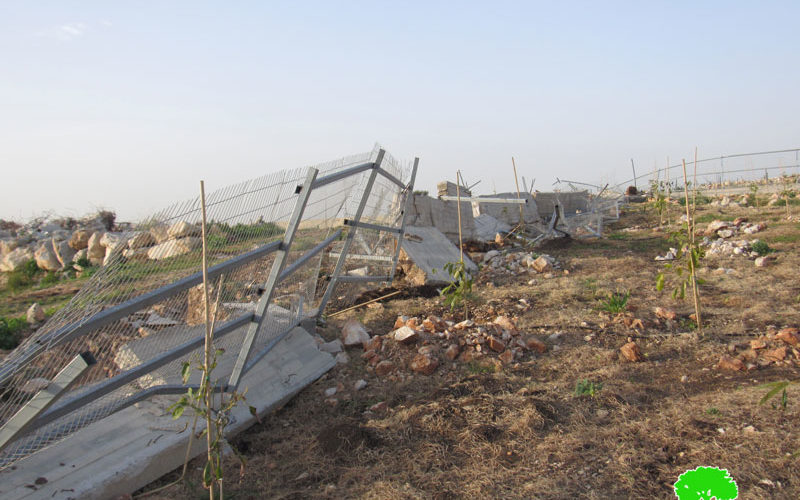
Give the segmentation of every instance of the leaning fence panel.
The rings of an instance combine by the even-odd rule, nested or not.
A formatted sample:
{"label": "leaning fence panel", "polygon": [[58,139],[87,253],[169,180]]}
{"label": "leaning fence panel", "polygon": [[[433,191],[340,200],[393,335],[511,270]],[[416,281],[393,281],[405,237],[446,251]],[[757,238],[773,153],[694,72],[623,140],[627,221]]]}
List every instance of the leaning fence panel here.
{"label": "leaning fence panel", "polygon": [[[89,351],[97,360],[52,407],[38,416],[27,431],[0,451],[1,469],[150,394],[175,392],[182,387],[181,366],[185,361],[198,361],[204,326],[204,299],[199,275],[201,252],[199,198],[173,205],[135,226],[136,231],[93,234],[86,254],[94,265],[83,272],[96,272],[70,302],[0,364],[0,427],[48,385],[57,372],[78,354]],[[343,226],[343,221],[353,217],[364,195],[364,221],[398,228],[406,194],[398,183],[408,182],[409,168],[385,153],[382,168],[387,175],[376,176],[372,190],[366,190],[376,160],[383,152],[376,146],[372,151],[316,166],[321,185],[311,191],[265,313],[269,318],[257,331],[244,371],[267,353],[277,340],[304,317],[318,311],[331,269],[326,267],[351,231],[357,244],[342,264],[346,273],[363,265],[358,254],[390,257],[397,243],[396,233]],[[218,369],[221,386],[225,385],[262,295],[298,198],[298,188],[306,177],[307,168],[279,172],[217,190],[207,196],[210,293],[217,348],[221,350]],[[371,264],[370,272],[388,276],[390,260]]]}

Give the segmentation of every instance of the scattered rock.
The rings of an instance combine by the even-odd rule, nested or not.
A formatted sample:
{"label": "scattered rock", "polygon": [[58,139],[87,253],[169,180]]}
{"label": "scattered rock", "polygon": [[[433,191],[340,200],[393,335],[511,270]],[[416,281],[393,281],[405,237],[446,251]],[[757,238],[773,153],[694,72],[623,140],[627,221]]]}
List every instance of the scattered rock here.
{"label": "scattered rock", "polygon": [[336,354],[335,358],[335,362],[340,365],[347,364],[348,364],[350,360],[349,355],[345,352],[340,352]]}
{"label": "scattered rock", "polygon": [[403,344],[410,344],[416,342],[419,336],[417,331],[407,326],[402,326],[404,327],[399,328],[392,333],[392,336],[396,342]]}
{"label": "scattered rock", "polygon": [[319,345],[318,348],[320,351],[329,353],[334,354],[341,352],[343,348],[342,342],[338,339],[325,343]]}
{"label": "scattered rock", "polygon": [[782,361],[786,358],[787,352],[787,348],[784,346],[778,348],[770,350],[765,351],[762,355],[764,360],[771,362],[775,362]]}
{"label": "scattered rock", "polygon": [[511,319],[506,316],[499,316],[494,320],[494,324],[495,324],[501,327],[506,330],[513,335],[519,334],[517,327]]}
{"label": "scattered rock", "polygon": [[665,320],[669,320],[673,321],[677,319],[677,313],[672,310],[660,307],[656,307],[655,312],[656,316],[660,318]]}
{"label": "scattered rock", "polygon": [[539,273],[543,273],[546,271],[550,270],[552,266],[550,261],[545,258],[543,255],[534,260],[531,266]]}
{"label": "scattered rock", "polygon": [[754,350],[763,349],[767,347],[767,344],[765,340],[761,339],[754,339],[750,341],[750,348]]}
{"label": "scattered rock", "polygon": [[458,356],[460,354],[461,350],[460,346],[456,344],[451,344],[445,351],[444,356],[449,360],[455,360]]}
{"label": "scattered rock", "polygon": [[631,362],[640,362],[645,360],[638,346],[635,342],[628,342],[620,348],[620,352],[625,359]]}
{"label": "scattered rock", "polygon": [[398,317],[394,325],[394,329],[397,329],[403,327],[409,319],[409,317],[407,316],[398,316]]}
{"label": "scattered rock", "polygon": [[507,348],[504,342],[492,335],[487,338],[487,341],[489,348],[496,352],[501,353]]}
{"label": "scattered rock", "polygon": [[26,315],[26,319],[29,324],[38,324],[46,319],[45,313],[43,309],[38,303],[33,303],[28,309]]}
{"label": "scattered rock", "polygon": [[386,401],[382,401],[380,402],[375,404],[369,407],[369,411],[377,413],[382,413],[388,410],[388,405]]}
{"label": "scattered rock", "polygon": [[775,339],[781,340],[797,348],[800,344],[800,331],[798,331],[798,328],[792,327],[785,327],[779,331],[776,335]]}
{"label": "scattered rock", "polygon": [[417,354],[411,362],[410,367],[414,372],[426,375],[431,375],[435,371],[439,364],[436,358],[428,354]]}
{"label": "scattered rock", "polygon": [[367,382],[363,379],[359,379],[359,380],[355,382],[353,387],[355,391],[359,391],[363,389],[367,386]]}
{"label": "scattered rock", "polygon": [[540,353],[545,353],[547,350],[547,345],[536,337],[532,335],[526,337],[524,342],[527,349]]}
{"label": "scattered rock", "polygon": [[348,319],[342,327],[342,341],[345,347],[361,346],[370,341],[370,336],[363,325],[358,321],[354,319]]}
{"label": "scattered rock", "polygon": [[507,365],[508,364],[512,363],[514,359],[514,353],[512,350],[508,349],[504,351],[497,357],[501,360],[502,363]]}
{"label": "scattered rock", "polygon": [[743,361],[737,358],[733,358],[726,355],[722,355],[717,365],[717,369],[721,370],[734,371],[741,371],[745,370],[745,366]]}
{"label": "scattered rock", "polygon": [[376,364],[374,370],[376,375],[382,377],[390,374],[395,371],[396,365],[392,361],[388,360],[383,360]]}
{"label": "scattered rock", "polygon": [[767,256],[760,256],[762,257],[757,257],[754,262],[754,263],[756,267],[765,267],[769,264],[769,260]]}
{"label": "scattered rock", "polygon": [[26,382],[20,389],[23,392],[29,394],[34,394],[46,388],[50,385],[50,380],[43,378],[32,378]]}
{"label": "scattered rock", "polygon": [[19,247],[6,254],[0,261],[0,271],[11,272],[19,268],[34,257],[33,251],[26,247]]}
{"label": "scattered rock", "polygon": [[337,393],[337,388],[335,387],[331,387],[326,389],[325,388],[324,395],[329,398],[333,396]]}

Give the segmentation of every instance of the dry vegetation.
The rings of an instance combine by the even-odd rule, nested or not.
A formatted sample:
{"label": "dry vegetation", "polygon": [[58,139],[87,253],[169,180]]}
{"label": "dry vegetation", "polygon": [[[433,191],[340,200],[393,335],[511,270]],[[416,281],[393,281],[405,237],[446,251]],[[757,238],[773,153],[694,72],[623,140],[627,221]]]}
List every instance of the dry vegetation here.
{"label": "dry vegetation", "polygon": [[[758,404],[766,382],[798,378],[797,352],[782,361],[738,372],[716,369],[721,355],[742,353],[742,344],[761,337],[773,343],[776,329],[800,325],[797,242],[800,238],[800,223],[786,220],[783,208],[742,209],[697,208],[702,221],[743,215],[768,224],[768,229],[747,238],[764,240],[776,251],[768,267],[758,268],[745,256],[705,258],[701,291],[706,329],[701,339],[691,328],[692,301],[674,301],[667,292],[655,292],[655,278],[663,264],[652,260],[670,247],[654,213],[634,205],[603,240],[558,241],[541,250],[559,259],[566,271],[528,285],[531,276],[481,272],[471,315],[488,322],[500,313],[514,316],[520,331],[538,335],[549,346],[545,354],[526,353],[521,359],[505,365],[488,355],[471,361],[444,361],[431,377],[404,371],[393,380],[377,377],[360,356],[360,347],[349,351],[350,362],[336,368],[255,427],[238,436],[232,443],[248,461],[240,476],[238,460],[231,454],[226,458],[226,498],[673,498],[672,485],[683,471],[702,465],[727,468],[739,486],[740,498],[800,498],[798,395],[789,389],[788,407]],[[388,334],[398,315],[438,315],[458,321],[437,298],[402,294],[376,307],[364,308],[338,317],[318,332],[328,341],[338,336],[340,324],[350,317],[359,319],[375,334]],[[206,498],[199,476],[201,462],[195,461],[187,482],[167,488],[150,498]],[[626,317],[642,321],[629,327],[598,308],[609,293],[630,291]],[[634,339],[646,358],[633,364],[620,358],[619,347]],[[603,385],[592,395],[576,395],[575,386],[581,379]],[[676,320],[658,319],[653,310],[660,306],[677,312]],[[338,384],[337,404],[326,401],[322,391]],[[369,383],[365,390],[353,391],[353,382],[363,378]],[[177,478],[177,470],[143,492]],[[381,401],[387,402],[385,410],[368,410]],[[724,275],[713,272],[718,267],[734,270]],[[413,354],[415,347],[396,346]],[[523,298],[530,307],[516,307]],[[621,231],[635,225],[641,230]]]}

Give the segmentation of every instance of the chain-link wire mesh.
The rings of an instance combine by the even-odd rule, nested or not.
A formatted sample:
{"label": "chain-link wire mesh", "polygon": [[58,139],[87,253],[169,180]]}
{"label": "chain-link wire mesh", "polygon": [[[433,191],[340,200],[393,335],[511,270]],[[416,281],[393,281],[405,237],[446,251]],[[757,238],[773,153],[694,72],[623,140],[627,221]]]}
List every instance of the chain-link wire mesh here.
{"label": "chain-link wire mesh", "polygon": [[[0,366],[0,423],[1,427],[79,353],[89,351],[97,360],[46,414],[52,413],[48,423],[36,426],[0,452],[0,470],[110,414],[153,389],[181,385],[181,364],[200,359],[198,342],[165,363],[158,362],[167,354],[204,338],[205,302],[199,274],[201,266],[201,205],[199,197],[172,206],[137,224],[134,232],[93,234],[86,255],[98,265],[95,273],[70,302],[6,358]],[[273,173],[211,192],[206,197],[208,266],[225,266],[210,279],[211,314],[218,334],[214,345],[221,351],[214,377],[224,387],[275,259],[278,244],[283,238],[298,199],[298,187],[305,181],[307,168]],[[285,263],[294,270],[277,284],[268,308],[268,319],[260,326],[249,359],[259,356],[270,342],[316,308],[327,281],[321,278],[323,264],[332,260],[327,254],[340,245],[341,238],[298,266],[292,266],[309,251],[322,245],[355,212],[373,168],[312,190]],[[378,175],[362,219],[399,227],[404,189]],[[357,233],[359,244],[349,252],[391,255],[397,242],[392,233],[346,228]],[[371,151],[316,166],[318,179],[378,159],[379,146]],[[381,167],[396,178],[407,182],[409,168],[385,153]],[[388,276],[391,262],[382,261],[374,270]],[[223,263],[251,254],[245,264],[230,266]],[[104,322],[97,319],[120,309],[126,311]],[[361,261],[348,258],[344,269],[351,270]],[[147,368],[129,381],[131,370]],[[174,287],[175,293],[162,293],[165,287]],[[199,372],[189,383],[199,382]]]}
{"label": "chain-link wire mesh", "polygon": [[[686,158],[687,177],[689,182],[701,189],[712,191],[727,191],[738,186],[744,189],[753,183],[769,186],[780,184],[782,176],[797,176],[800,172],[800,148],[775,151],[735,154],[699,159],[695,165],[693,158]],[[637,177],[609,187],[612,192],[624,193],[628,186],[634,186],[643,191],[649,189],[653,182],[668,184],[672,187],[672,191],[683,191],[683,163],[672,161],[668,166],[665,161],[650,168],[638,167],[637,170],[645,168]]]}

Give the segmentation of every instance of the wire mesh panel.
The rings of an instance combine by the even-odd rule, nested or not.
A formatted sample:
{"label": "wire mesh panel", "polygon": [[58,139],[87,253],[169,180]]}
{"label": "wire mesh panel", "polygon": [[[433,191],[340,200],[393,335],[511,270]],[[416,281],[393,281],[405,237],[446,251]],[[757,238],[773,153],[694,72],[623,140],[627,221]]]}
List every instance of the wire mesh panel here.
{"label": "wire mesh panel", "polygon": [[[201,207],[199,197],[172,206],[137,224],[134,231],[92,235],[87,255],[102,266],[68,304],[6,358],[0,366],[0,423],[1,427],[79,353],[89,351],[97,361],[57,403],[34,421],[31,429],[0,451],[1,469],[158,390],[181,390],[180,366],[187,360],[199,360],[205,328],[205,303],[201,275]],[[265,292],[264,286],[273,267],[285,233],[298,200],[298,186],[304,182],[308,168],[281,171],[214,191],[206,196],[210,311],[216,334],[215,346],[221,351],[214,377],[222,387],[233,367],[249,325],[256,320],[253,313]],[[379,151],[377,145],[372,151],[316,166],[318,179],[344,173],[357,166],[372,163],[372,167],[311,190],[282,273],[267,309],[268,320],[261,323],[249,359],[257,361],[271,342],[316,308],[325,282],[320,276],[325,257],[339,245],[343,224],[363,195]],[[368,195],[368,220],[390,225],[399,222],[403,188],[381,177]],[[391,238],[358,230],[364,248],[381,255],[396,244]],[[397,179],[408,179],[408,169],[386,154],[381,167]],[[189,384],[199,382],[199,373]]]}

